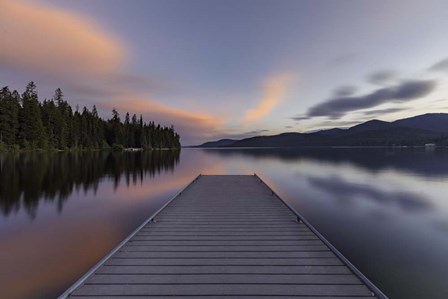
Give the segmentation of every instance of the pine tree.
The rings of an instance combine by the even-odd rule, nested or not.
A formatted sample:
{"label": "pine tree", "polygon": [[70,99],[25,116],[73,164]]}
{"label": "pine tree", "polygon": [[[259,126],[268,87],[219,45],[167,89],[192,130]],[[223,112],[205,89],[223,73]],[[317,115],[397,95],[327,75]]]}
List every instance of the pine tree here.
{"label": "pine tree", "polygon": [[123,145],[124,143],[124,138],[123,125],[122,125],[118,111],[114,108],[112,111],[112,119],[109,120],[109,128],[110,132],[109,137],[109,143],[111,146],[115,144],[119,145]]}
{"label": "pine tree", "polygon": [[57,143],[56,147],[63,149],[68,146],[69,132],[69,128],[71,120],[72,112],[71,108],[65,100],[62,92],[60,88],[55,90],[53,100],[57,108],[57,112],[55,112],[55,118],[54,123],[55,121],[54,134],[56,135]]}
{"label": "pine tree", "polygon": [[127,112],[125,117],[124,128],[126,141],[125,143],[125,147],[135,147],[134,140],[134,128],[131,124],[130,120],[130,116],[129,112]]}
{"label": "pine tree", "polygon": [[20,135],[22,140],[22,145],[31,147],[32,148],[42,148],[46,147],[47,140],[41,116],[41,108],[38,99],[36,85],[31,81],[27,86],[25,91],[22,95],[22,108],[20,111]]}
{"label": "pine tree", "polygon": [[5,87],[0,90],[0,143],[9,146],[13,146],[16,142],[16,137],[18,130],[18,112],[20,108],[19,99],[20,97],[16,91],[11,93],[8,87]]}
{"label": "pine tree", "polygon": [[49,147],[54,148],[59,148],[59,138],[58,129],[61,122],[60,120],[61,118],[60,113],[55,104],[53,100],[45,100],[42,105],[42,119],[46,132],[48,139],[48,143]]}

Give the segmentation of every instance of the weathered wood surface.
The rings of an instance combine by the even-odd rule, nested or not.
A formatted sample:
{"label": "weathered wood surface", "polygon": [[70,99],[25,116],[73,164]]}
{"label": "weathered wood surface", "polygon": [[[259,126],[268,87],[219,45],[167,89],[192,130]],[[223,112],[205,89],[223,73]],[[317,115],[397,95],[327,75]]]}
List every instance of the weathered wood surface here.
{"label": "weathered wood surface", "polygon": [[304,224],[297,222],[297,217],[255,176],[236,176],[201,176],[172,201],[150,222],[143,227],[128,241],[99,267],[70,294],[70,298],[172,298],[178,296],[184,298],[206,297],[211,298],[325,298],[329,297],[346,298],[373,298],[372,292],[322,240]]}

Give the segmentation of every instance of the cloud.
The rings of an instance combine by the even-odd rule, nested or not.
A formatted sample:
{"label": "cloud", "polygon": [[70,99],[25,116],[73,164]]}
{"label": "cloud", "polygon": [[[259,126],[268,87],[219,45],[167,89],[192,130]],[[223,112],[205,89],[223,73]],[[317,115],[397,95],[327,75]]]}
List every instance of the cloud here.
{"label": "cloud", "polygon": [[311,118],[312,117],[306,116],[296,115],[298,116],[296,116],[289,118],[295,121],[298,121],[307,120]]}
{"label": "cloud", "polygon": [[434,71],[448,71],[448,58],[446,58],[436,63],[429,68],[429,70]]}
{"label": "cloud", "polygon": [[114,71],[125,63],[126,52],[122,43],[108,33],[102,30],[93,22],[79,15],[53,8],[20,1],[1,1],[0,18],[0,40],[4,41],[0,51],[0,65],[17,71],[36,72],[59,77],[79,77],[105,75]]}
{"label": "cloud", "polygon": [[394,86],[378,89],[368,94],[360,96],[342,97],[337,97],[331,98],[324,102],[314,106],[309,109],[306,116],[309,117],[326,116],[336,120],[349,112],[374,107],[381,104],[391,102],[403,102],[419,98],[427,95],[432,92],[436,85],[436,82],[432,80],[415,80],[413,81],[406,81]]}
{"label": "cloud", "polygon": [[145,119],[166,125],[174,125],[175,129],[180,133],[183,145],[198,142],[199,132],[201,136],[200,140],[214,136],[221,133],[220,129],[224,122],[224,118],[205,113],[197,112],[191,112],[167,106],[156,102],[143,96],[137,94],[135,95],[129,95],[124,99],[117,99],[100,103],[99,108],[110,110],[115,107],[119,112],[128,111],[132,114],[142,114]]}
{"label": "cloud", "polygon": [[333,94],[338,97],[349,96],[353,95],[356,91],[358,89],[354,86],[350,85],[344,85],[346,86],[341,86],[338,88],[334,90]]}
{"label": "cloud", "polygon": [[377,85],[382,85],[388,83],[390,83],[390,81],[396,78],[396,72],[391,70],[381,70],[383,71],[378,71],[371,74],[367,76],[367,81],[370,83]]}
{"label": "cloud", "polygon": [[363,112],[363,114],[367,116],[374,115],[381,115],[391,113],[399,112],[404,111],[410,108],[404,107],[400,108],[396,107],[397,108],[391,108],[372,110]]}
{"label": "cloud", "polygon": [[248,111],[244,117],[247,122],[251,122],[256,121],[262,118],[267,115],[280,103],[283,98],[285,94],[289,84],[291,81],[291,77],[287,75],[281,75],[269,79],[263,86],[263,97],[256,107]]}

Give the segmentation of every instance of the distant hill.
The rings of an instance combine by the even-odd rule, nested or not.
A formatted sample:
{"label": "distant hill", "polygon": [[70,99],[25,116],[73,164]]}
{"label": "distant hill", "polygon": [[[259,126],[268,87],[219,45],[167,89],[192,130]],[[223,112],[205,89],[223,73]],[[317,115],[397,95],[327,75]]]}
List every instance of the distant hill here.
{"label": "distant hill", "polygon": [[214,147],[224,147],[228,146],[232,144],[238,140],[228,139],[223,139],[216,141],[212,141],[204,143],[201,145],[199,145],[199,147],[203,147],[207,148]]}
{"label": "distant hill", "polygon": [[392,123],[395,126],[405,127],[426,130],[430,130],[435,132],[444,133],[448,133],[448,113],[431,113],[429,114],[420,115],[404,119],[398,120]]}
{"label": "distant hill", "polygon": [[225,139],[213,142],[205,143],[199,147],[287,147],[310,146],[412,146],[423,145],[427,143],[435,143],[439,145],[448,145],[448,114],[442,113],[431,113],[398,120],[393,122],[389,122],[378,120],[371,120],[346,129],[336,128],[309,133],[285,133],[277,135],[267,136],[259,136],[238,140]]}
{"label": "distant hill", "polygon": [[334,128],[333,129],[329,129],[321,130],[314,133],[321,135],[334,136],[335,136],[344,134],[347,130],[348,129]]}
{"label": "distant hill", "polygon": [[348,129],[348,133],[360,133],[369,131],[384,130],[385,130],[390,128],[394,126],[391,123],[375,119],[375,120],[368,121],[352,127]]}

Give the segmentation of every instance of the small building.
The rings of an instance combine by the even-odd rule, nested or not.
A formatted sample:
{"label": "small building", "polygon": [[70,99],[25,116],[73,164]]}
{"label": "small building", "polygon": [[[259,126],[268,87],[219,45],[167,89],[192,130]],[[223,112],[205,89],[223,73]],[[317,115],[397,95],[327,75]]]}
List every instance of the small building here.
{"label": "small building", "polygon": [[427,150],[431,151],[435,149],[436,145],[433,143],[429,143],[425,144],[425,150]]}

